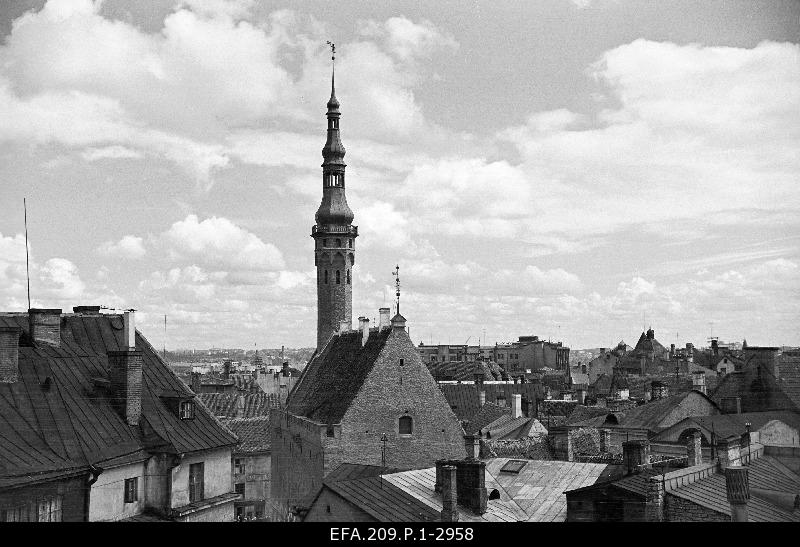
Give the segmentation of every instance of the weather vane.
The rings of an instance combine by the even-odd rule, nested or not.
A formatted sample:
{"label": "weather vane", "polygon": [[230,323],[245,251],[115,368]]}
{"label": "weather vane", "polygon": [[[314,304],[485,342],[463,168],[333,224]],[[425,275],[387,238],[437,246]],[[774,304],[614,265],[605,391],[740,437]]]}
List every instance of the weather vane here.
{"label": "weather vane", "polygon": [[396,269],[392,274],[396,279],[395,283],[396,287],[396,298],[397,314],[400,314],[399,308],[400,296],[400,286],[399,269],[399,265],[396,265]]}
{"label": "weather vane", "polygon": [[335,44],[330,41],[326,41],[326,43],[330,46],[332,55],[332,60],[335,60]]}

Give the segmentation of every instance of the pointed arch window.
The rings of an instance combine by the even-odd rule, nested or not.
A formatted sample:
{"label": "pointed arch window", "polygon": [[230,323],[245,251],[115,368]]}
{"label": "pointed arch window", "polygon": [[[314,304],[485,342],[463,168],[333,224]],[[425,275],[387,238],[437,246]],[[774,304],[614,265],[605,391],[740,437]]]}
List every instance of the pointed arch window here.
{"label": "pointed arch window", "polygon": [[346,272],[346,281],[349,286],[351,283],[351,276],[349,268]]}
{"label": "pointed arch window", "polygon": [[341,280],[340,279],[340,270],[336,270],[336,284],[340,284]]}

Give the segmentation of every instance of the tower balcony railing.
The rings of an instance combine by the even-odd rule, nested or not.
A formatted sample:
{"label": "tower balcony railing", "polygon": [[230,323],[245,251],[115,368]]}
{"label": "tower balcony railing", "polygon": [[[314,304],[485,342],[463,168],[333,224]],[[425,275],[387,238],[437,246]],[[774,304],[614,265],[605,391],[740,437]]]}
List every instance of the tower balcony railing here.
{"label": "tower balcony railing", "polygon": [[356,236],[358,235],[358,226],[348,225],[343,226],[341,225],[314,225],[312,228],[312,236],[318,233],[331,233],[346,234]]}

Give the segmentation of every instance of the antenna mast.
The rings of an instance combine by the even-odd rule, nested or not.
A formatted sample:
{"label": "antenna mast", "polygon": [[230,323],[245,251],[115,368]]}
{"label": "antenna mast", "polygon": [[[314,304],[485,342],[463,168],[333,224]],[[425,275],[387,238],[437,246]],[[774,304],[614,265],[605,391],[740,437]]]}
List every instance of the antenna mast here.
{"label": "antenna mast", "polygon": [[28,311],[31,307],[30,288],[29,258],[28,241],[27,219],[27,215],[26,198],[23,198],[24,212],[25,241],[26,251],[26,267],[27,287],[27,291]]}

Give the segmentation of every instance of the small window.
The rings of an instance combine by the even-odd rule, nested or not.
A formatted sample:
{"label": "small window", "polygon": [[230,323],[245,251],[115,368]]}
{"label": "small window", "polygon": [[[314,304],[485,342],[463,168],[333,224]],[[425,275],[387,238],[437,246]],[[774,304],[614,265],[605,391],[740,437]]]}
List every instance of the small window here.
{"label": "small window", "polygon": [[331,513],[331,506],[329,505],[326,506],[326,511],[327,513]]}
{"label": "small window", "polygon": [[324,283],[327,284],[328,284],[328,272],[326,269],[324,272]]}
{"label": "small window", "polygon": [[234,461],[234,473],[238,475],[242,475],[246,473],[246,460],[243,458],[235,458]]}
{"label": "small window", "polygon": [[62,496],[47,496],[47,497],[40,499],[38,503],[38,522],[62,522]]}
{"label": "small window", "polygon": [[399,418],[399,435],[411,435],[413,432],[413,419],[409,416],[404,416]]}
{"label": "small window", "polygon": [[244,496],[245,494],[245,482],[235,483],[235,493],[240,494]]}
{"label": "small window", "polygon": [[133,478],[125,479],[124,486],[124,503],[132,503],[138,501],[138,476]]}
{"label": "small window", "polygon": [[179,411],[179,416],[181,420],[194,419],[194,405],[193,401],[181,401]]}
{"label": "small window", "polygon": [[191,503],[203,500],[204,498],[204,463],[200,463],[190,464],[189,469],[189,502]]}
{"label": "small window", "polygon": [[340,279],[340,270],[336,270],[336,284],[340,284],[341,280]]}
{"label": "small window", "polygon": [[404,366],[404,359],[402,358],[400,358],[399,361],[400,366]]}
{"label": "small window", "polygon": [[348,241],[348,246],[349,248],[353,248],[353,241],[354,240],[350,239]]}
{"label": "small window", "polygon": [[512,473],[517,474],[524,468],[527,462],[523,460],[509,460],[506,464],[501,467],[500,472]]}
{"label": "small window", "polygon": [[346,274],[346,278],[347,284],[351,284],[351,277],[350,270],[347,270]]}
{"label": "small window", "polygon": [[341,239],[337,239],[336,242],[336,247],[342,247],[342,241]]}

